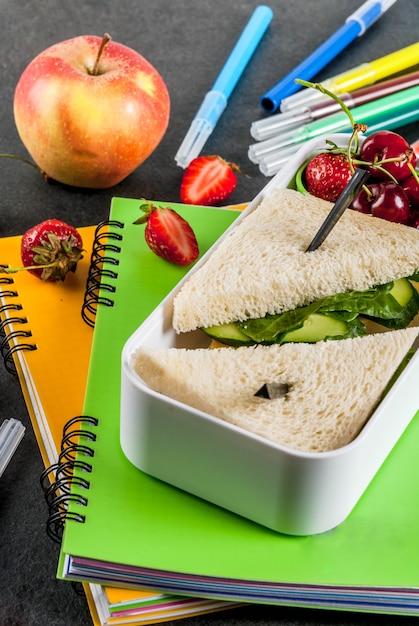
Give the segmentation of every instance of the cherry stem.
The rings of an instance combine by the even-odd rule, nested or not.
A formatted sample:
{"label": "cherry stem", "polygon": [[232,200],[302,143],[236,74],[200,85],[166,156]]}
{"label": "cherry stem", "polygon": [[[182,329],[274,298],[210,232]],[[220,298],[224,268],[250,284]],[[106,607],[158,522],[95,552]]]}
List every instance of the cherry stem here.
{"label": "cherry stem", "polygon": [[419,183],[419,176],[418,171],[414,168],[410,162],[409,161],[408,166],[413,176],[418,183]]}
{"label": "cherry stem", "polygon": [[338,103],[343,110],[347,115],[350,121],[352,128],[354,128],[356,124],[350,110],[347,106],[337,95],[330,91],[326,88],[320,83],[314,83],[300,79],[296,79],[295,82],[302,85],[306,87],[313,88],[330,97]]}
{"label": "cherry stem", "polygon": [[[352,150],[356,153],[359,145],[358,138],[358,133],[359,129],[357,125],[355,125],[348,144],[348,151],[347,155],[349,167],[352,175],[354,174],[355,170],[353,162],[352,154]],[[352,149],[352,146],[354,142],[356,142],[354,147]]]}
{"label": "cherry stem", "polygon": [[111,40],[111,36],[109,34],[105,33],[102,39],[98,52],[94,66],[92,71],[91,74],[95,76],[98,75],[99,71],[99,66],[103,51],[108,42]]}
{"label": "cherry stem", "polygon": [[347,155],[349,167],[353,176],[355,170],[353,163],[352,154],[357,152],[359,145],[359,140],[358,133],[367,131],[367,126],[364,124],[357,124],[354,119],[349,108],[347,106],[338,96],[326,88],[320,83],[314,83],[300,79],[296,79],[295,82],[309,88],[314,88],[331,98],[338,103],[341,108],[346,114],[348,117],[353,130],[349,142]]}

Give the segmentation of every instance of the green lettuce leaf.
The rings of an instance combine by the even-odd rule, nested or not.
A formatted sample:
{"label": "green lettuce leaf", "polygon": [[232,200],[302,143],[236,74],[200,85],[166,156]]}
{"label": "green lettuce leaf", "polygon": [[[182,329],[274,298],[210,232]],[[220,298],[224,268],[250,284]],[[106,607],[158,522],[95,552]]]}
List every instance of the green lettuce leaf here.
{"label": "green lettuce leaf", "polygon": [[326,314],[332,316],[340,316],[348,325],[348,333],[345,337],[356,336],[360,334],[365,334],[365,327],[359,319],[361,315],[386,327],[395,329],[406,327],[419,311],[419,295],[412,286],[412,297],[404,308],[390,293],[394,283],[390,282],[364,291],[354,291],[333,295],[312,303],[310,305],[275,315],[267,315],[262,318],[245,320],[237,323],[241,331],[256,343],[281,343],[281,336],[288,332],[300,328],[312,313]]}

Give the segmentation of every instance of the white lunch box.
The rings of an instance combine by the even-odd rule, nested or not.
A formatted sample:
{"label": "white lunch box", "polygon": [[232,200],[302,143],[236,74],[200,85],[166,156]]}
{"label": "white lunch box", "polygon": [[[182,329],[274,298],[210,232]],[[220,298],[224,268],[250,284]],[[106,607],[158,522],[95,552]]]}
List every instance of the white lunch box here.
{"label": "white lunch box", "polygon": [[[172,327],[172,302],[177,286],[126,342],[122,355],[122,382],[120,428],[122,450],[131,463],[144,472],[233,512],[279,532],[294,535],[316,534],[332,529],[345,520],[419,408],[418,374],[419,370],[419,354],[415,355],[355,440],[340,449],[322,453],[305,453],[292,450],[171,399],[150,389],[131,368],[132,355],[142,345],[161,347],[205,347],[209,343],[201,331],[177,336]],[[237,219],[231,228],[257,207],[262,198],[273,189],[295,186],[295,173],[314,151],[327,147],[324,137],[307,142],[300,150],[257,196]],[[338,134],[327,137],[338,145],[347,146],[349,135]],[[190,272],[205,262],[206,254]]]}

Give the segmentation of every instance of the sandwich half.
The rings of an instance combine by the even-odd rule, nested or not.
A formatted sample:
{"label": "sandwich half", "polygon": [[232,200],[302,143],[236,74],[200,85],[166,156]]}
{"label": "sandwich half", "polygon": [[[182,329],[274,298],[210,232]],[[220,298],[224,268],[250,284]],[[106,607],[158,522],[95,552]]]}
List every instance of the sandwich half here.
{"label": "sandwich half", "polygon": [[419,312],[419,297],[415,285],[419,278],[419,230],[348,209],[319,248],[311,253],[305,251],[332,207],[332,203],[288,189],[272,191],[258,207],[242,219],[217,245],[205,262],[184,281],[173,301],[173,327],[178,334],[202,328],[210,337],[233,346],[276,343],[281,344],[293,341],[312,342],[324,339],[343,339],[366,334],[368,322],[377,322],[384,329],[400,329],[409,325]]}
{"label": "sandwich half", "polygon": [[[407,329],[397,330],[338,341],[324,341],[316,343],[292,343],[233,348],[198,349],[141,347],[133,354],[132,367],[150,388],[173,399],[291,449],[306,452],[324,452],[337,449],[350,443],[358,434],[381,400],[396,370],[405,359],[419,331],[416,326]],[[277,388],[279,393],[262,393],[267,388]]]}
{"label": "sandwich half", "polygon": [[[413,321],[419,310],[419,295],[414,285],[419,277],[419,230],[352,211],[348,209],[319,248],[311,253],[305,251],[333,206],[328,202],[287,189],[272,192],[223,237],[204,262],[189,274],[173,298],[173,327],[177,334],[201,329],[210,336],[230,345],[211,349],[158,348],[143,346],[133,355],[132,367],[150,388],[175,400],[291,449],[306,452],[324,452],[340,448],[353,441],[380,402],[396,371],[405,360],[419,332],[418,325]],[[378,323],[381,332],[367,332],[370,321]]]}

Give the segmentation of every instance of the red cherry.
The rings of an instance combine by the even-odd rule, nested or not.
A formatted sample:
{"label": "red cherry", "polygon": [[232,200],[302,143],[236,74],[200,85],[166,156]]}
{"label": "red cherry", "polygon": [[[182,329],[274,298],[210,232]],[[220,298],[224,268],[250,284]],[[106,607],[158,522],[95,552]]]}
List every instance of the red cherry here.
{"label": "red cherry", "polygon": [[407,196],[412,209],[416,210],[417,208],[419,211],[419,183],[415,176],[411,175],[411,176],[403,181],[401,185]]}
{"label": "red cherry", "polygon": [[362,213],[371,214],[371,204],[370,199],[372,202],[373,196],[366,192],[364,188],[361,189],[356,195],[351,203],[350,208]]}
{"label": "red cherry", "polygon": [[371,213],[374,217],[378,217],[389,221],[407,224],[410,216],[410,205],[406,194],[401,186],[391,181],[373,183],[367,186],[368,193],[362,188],[352,202],[351,208],[366,213]]}
{"label": "red cherry", "polygon": [[[409,162],[414,169],[416,162],[416,156],[412,148],[406,140],[400,135],[391,131],[381,130],[372,134],[365,139],[360,151],[360,159],[368,163],[380,165],[385,171],[379,169],[373,165],[365,165],[366,169],[368,169],[375,180],[388,180],[387,171],[399,182],[412,175]],[[398,159],[394,161],[380,163],[389,159]]]}
{"label": "red cherry", "polygon": [[415,228],[419,229],[419,211],[418,211],[411,212],[411,213],[409,221],[409,225]]}

